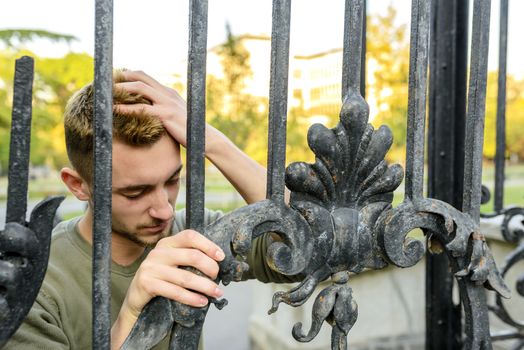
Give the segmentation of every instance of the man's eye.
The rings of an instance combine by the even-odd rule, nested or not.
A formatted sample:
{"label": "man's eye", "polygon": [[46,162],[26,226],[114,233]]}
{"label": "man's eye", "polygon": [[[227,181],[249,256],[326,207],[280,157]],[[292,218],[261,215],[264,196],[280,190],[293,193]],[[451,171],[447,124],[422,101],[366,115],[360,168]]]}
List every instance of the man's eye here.
{"label": "man's eye", "polygon": [[140,193],[135,193],[123,194],[124,197],[131,200],[140,198],[142,196],[143,192],[138,192]]}
{"label": "man's eye", "polygon": [[175,185],[179,183],[180,179],[181,178],[174,178],[169,180],[165,183],[168,185]]}

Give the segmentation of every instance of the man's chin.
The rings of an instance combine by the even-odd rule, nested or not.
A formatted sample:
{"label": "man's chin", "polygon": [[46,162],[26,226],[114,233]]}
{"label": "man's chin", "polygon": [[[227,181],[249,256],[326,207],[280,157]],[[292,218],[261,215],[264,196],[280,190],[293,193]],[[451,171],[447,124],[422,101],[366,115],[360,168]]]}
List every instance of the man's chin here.
{"label": "man's chin", "polygon": [[148,247],[152,248],[153,247],[163,238],[167,237],[168,233],[163,231],[156,234],[148,236],[149,237],[140,236],[136,238],[141,242],[144,247]]}
{"label": "man's chin", "polygon": [[159,240],[168,236],[171,230],[171,226],[163,227],[163,228],[157,232],[148,228],[144,228],[137,231],[138,232],[134,237],[140,241],[145,245],[143,246],[151,247],[155,246]]}
{"label": "man's chin", "polygon": [[143,247],[152,248],[163,238],[168,236],[171,228],[168,227],[158,232],[149,232],[152,231],[144,228],[136,230],[135,232],[115,231],[114,232],[122,237]]}

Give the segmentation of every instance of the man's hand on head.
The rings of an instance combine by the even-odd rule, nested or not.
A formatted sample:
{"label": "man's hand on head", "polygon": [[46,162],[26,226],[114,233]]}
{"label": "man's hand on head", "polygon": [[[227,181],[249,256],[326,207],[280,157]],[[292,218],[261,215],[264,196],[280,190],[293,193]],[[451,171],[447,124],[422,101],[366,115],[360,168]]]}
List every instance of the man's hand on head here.
{"label": "man's hand on head", "polygon": [[177,142],[185,147],[187,142],[186,133],[187,117],[186,102],[175,90],[163,85],[142,71],[123,71],[122,74],[126,81],[115,85],[115,89],[122,89],[130,93],[141,95],[150,101],[151,105],[142,103],[132,104],[116,104],[114,107],[117,112],[124,114],[137,114],[144,113],[158,117],[168,132]]}
{"label": "man's hand on head", "polygon": [[[122,345],[145,305],[154,297],[160,296],[192,306],[199,307],[205,306],[208,302],[208,297],[219,298],[224,294],[214,281],[217,277],[219,270],[218,262],[224,259],[225,255],[221,248],[199,233],[193,230],[184,230],[177,234],[160,240],[156,246],[141,264],[131,283],[116,321],[112,329],[112,345]],[[193,267],[208,277],[200,276],[181,267]]]}

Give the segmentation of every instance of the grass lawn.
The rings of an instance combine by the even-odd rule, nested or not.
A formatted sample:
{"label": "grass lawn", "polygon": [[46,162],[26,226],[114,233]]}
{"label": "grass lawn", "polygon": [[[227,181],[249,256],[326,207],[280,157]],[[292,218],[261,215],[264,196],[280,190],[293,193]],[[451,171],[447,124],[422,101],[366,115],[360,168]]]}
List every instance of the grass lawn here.
{"label": "grass lawn", "polygon": [[[206,197],[210,196],[216,199],[205,204],[210,209],[217,209],[227,212],[235,209],[244,205],[243,201],[232,195],[235,190],[219,172],[215,170],[211,170],[206,172]],[[504,205],[507,206],[511,205],[524,206],[524,164],[520,164],[507,167],[505,172],[506,176],[506,182],[504,190]],[[56,175],[41,179],[29,181],[29,199],[38,199],[43,198],[49,195],[70,195],[65,187]],[[482,205],[481,211],[487,213],[493,211],[494,168],[492,164],[485,164],[483,171],[483,184],[490,188],[492,199],[486,204]],[[7,178],[3,176],[0,180],[0,200],[5,200],[7,191]],[[403,199],[404,184],[401,185],[395,194],[393,205],[398,205]],[[81,214],[81,212],[76,213],[67,213],[63,218],[67,218]],[[177,208],[183,207],[185,203],[178,203]],[[185,177],[181,182],[185,185]],[[223,198],[223,200],[217,200],[217,198]]]}

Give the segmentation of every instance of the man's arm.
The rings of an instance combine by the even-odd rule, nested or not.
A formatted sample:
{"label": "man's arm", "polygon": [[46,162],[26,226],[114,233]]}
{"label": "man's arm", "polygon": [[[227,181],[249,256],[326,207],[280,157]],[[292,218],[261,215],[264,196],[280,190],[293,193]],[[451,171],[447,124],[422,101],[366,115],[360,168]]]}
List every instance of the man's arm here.
{"label": "man's arm", "polygon": [[[121,88],[133,93],[139,94],[151,101],[151,105],[144,104],[120,105],[115,106],[121,113],[134,113],[143,111],[159,118],[166,129],[175,140],[185,147],[187,143],[186,130],[187,121],[186,102],[176,91],[161,84],[143,72],[137,71],[124,71],[123,75],[127,82],[117,84],[117,88]],[[210,125],[206,125],[206,143],[205,152],[206,156],[224,175],[242,196],[247,203],[253,203],[265,199],[266,193],[266,169],[250,158],[235,145],[222,133]]]}
{"label": "man's arm", "polygon": [[70,349],[71,345],[63,329],[60,319],[58,308],[54,302],[49,298],[45,296],[41,289],[36,300],[21,326],[14,334],[5,345],[4,350],[26,350],[38,348],[45,349],[52,349],[63,350]]}

